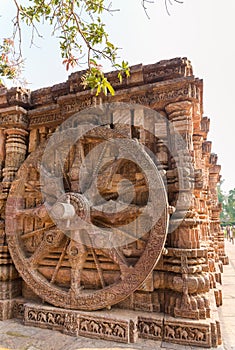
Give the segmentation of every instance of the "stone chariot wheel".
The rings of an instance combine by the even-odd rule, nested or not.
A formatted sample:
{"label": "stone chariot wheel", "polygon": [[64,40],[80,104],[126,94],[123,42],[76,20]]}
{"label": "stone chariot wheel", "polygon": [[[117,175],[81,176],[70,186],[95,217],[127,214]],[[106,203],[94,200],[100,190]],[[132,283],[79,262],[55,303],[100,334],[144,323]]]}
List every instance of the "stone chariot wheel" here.
{"label": "stone chariot wheel", "polygon": [[[16,178],[12,184],[6,207],[6,230],[10,254],[18,271],[30,289],[48,303],[65,308],[85,310],[98,310],[119,303],[140,288],[155,266],[163,250],[167,234],[168,220],[168,209],[167,196],[161,176],[156,165],[144,148],[135,139],[120,137],[110,128],[100,126],[96,130],[89,131],[78,141],[67,150],[58,143],[53,151],[53,160],[41,162],[45,154],[45,145],[41,145],[29,155],[18,171]],[[123,153],[117,151],[113,141],[117,139]],[[103,142],[112,139],[111,143],[103,145]],[[42,172],[47,175],[41,180]]]}

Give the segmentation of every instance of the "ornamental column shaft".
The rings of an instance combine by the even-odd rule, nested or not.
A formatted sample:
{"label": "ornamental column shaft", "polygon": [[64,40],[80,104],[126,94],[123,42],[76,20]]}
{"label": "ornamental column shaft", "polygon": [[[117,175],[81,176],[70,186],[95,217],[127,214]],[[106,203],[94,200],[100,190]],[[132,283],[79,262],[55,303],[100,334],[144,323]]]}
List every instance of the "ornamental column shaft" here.
{"label": "ornamental column shaft", "polygon": [[[0,175],[1,180],[0,203],[0,320],[11,318],[14,305],[14,299],[21,294],[21,279],[12,261],[9,253],[5,235],[5,208],[6,202],[11,185],[20,166],[25,159],[27,151],[28,119],[27,114],[27,110],[17,105],[13,106],[0,108]],[[18,91],[13,90],[7,90],[6,102],[8,100],[19,100],[20,95]],[[13,92],[18,92],[14,96]]]}
{"label": "ornamental column shaft", "polygon": [[168,174],[168,178],[170,181],[173,194],[174,192],[174,197],[172,205],[174,206],[174,202],[177,203],[177,210],[179,217],[184,218],[178,228],[170,234],[168,242],[170,247],[184,248],[188,249],[199,248],[199,243],[197,231],[195,229],[195,213],[191,211],[193,203],[193,190],[194,184],[193,171],[193,159],[191,156],[193,148],[192,136],[193,134],[192,109],[192,103],[189,101],[182,101],[169,104],[165,107],[170,123],[170,137],[172,150],[171,159],[171,168]]}
{"label": "ornamental column shaft", "polygon": [[[165,312],[174,316],[192,319],[205,319],[210,317],[211,312],[209,304],[209,299],[207,294],[210,288],[209,282],[207,253],[206,249],[201,249],[200,244],[200,233],[198,221],[198,214],[195,208],[195,201],[194,188],[195,176],[194,171],[195,167],[194,151],[193,143],[195,102],[185,100],[171,103],[165,107],[170,122],[169,127],[169,137],[171,144],[171,160],[167,172],[168,190],[171,194],[171,206],[177,206],[176,215],[173,220],[173,227],[168,236],[167,247],[168,253],[164,258],[163,269],[166,265],[165,281],[167,285],[173,273],[176,283],[172,284],[169,291],[165,294]],[[200,123],[201,116],[198,116],[198,123]],[[178,219],[180,223],[178,227],[177,223]],[[170,275],[168,271],[172,271]]]}
{"label": "ornamental column shaft", "polygon": [[6,138],[6,149],[5,166],[3,172],[3,182],[7,183],[11,183],[13,180],[18,169],[25,159],[26,152],[27,148],[26,143],[26,137],[29,133],[25,130],[17,128],[12,128],[10,129],[5,130]]}

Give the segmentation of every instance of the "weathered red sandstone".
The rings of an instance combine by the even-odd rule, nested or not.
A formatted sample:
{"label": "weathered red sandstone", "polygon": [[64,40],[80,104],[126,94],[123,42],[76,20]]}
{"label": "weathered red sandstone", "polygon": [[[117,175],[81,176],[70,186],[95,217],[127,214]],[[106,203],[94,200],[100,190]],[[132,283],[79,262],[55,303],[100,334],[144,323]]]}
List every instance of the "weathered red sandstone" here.
{"label": "weathered red sandstone", "polygon": [[[222,266],[228,262],[224,249],[224,240],[219,217],[221,209],[217,197],[217,185],[220,179],[220,167],[217,163],[217,156],[211,152],[211,142],[207,141],[210,120],[203,116],[203,81],[194,77],[190,61],[185,58],[178,58],[144,66],[140,65],[131,67],[131,77],[120,83],[113,72],[107,74],[116,91],[115,97],[97,96],[81,86],[81,72],[71,74],[65,83],[31,92],[20,88],[10,88],[0,87],[0,305],[0,320],[15,317],[22,318],[27,325],[57,329],[72,335],[79,335],[123,342],[134,342],[139,338],[210,347],[221,344],[220,324],[216,310],[222,303],[221,280]],[[57,127],[74,114],[91,106],[101,110],[104,103],[122,102],[141,105],[123,115],[128,124],[121,126],[117,108],[108,115],[106,123],[89,132],[70,149],[63,166],[62,175],[68,204],[62,197],[51,203],[55,217],[67,210],[67,217],[75,210],[79,217],[100,227],[117,227],[136,219],[149,194],[148,183],[140,166],[131,161],[113,158],[109,165],[96,169],[108,151],[96,151],[91,160],[97,172],[97,183],[101,196],[111,203],[117,199],[119,179],[127,179],[135,187],[135,197],[130,206],[114,215],[104,215],[98,204],[85,197],[81,187],[89,188],[89,175],[83,182],[79,181],[79,171],[85,158],[92,149],[107,139],[127,139],[127,152],[134,153],[136,149],[153,172],[156,167],[155,182],[161,183],[161,174],[165,174],[166,186],[159,188],[159,195],[154,206],[162,205],[162,214],[148,234],[117,248],[110,249],[89,245],[90,232],[79,232],[80,237],[87,236],[79,241],[61,231],[46,212],[40,187],[40,166],[47,142]],[[159,161],[158,168],[150,160],[141,144],[150,149]],[[171,124],[155,123],[154,110],[167,119]],[[53,182],[48,184],[48,195],[51,199],[57,190]],[[176,143],[172,128],[178,132],[184,144]],[[136,231],[145,223],[139,221]],[[77,126],[71,125],[71,134]],[[86,173],[91,176],[89,166]],[[128,191],[123,196],[128,199]],[[170,226],[167,232],[169,216]]]}

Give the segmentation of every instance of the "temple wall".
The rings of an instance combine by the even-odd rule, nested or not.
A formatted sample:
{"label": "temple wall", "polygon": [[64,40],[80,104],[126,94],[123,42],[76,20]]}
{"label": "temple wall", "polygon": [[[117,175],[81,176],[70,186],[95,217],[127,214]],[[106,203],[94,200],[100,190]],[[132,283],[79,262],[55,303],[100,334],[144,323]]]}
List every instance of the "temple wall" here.
{"label": "temple wall", "polygon": [[[148,317],[139,321],[139,337],[155,339],[148,331],[152,315],[158,313],[166,315],[161,335],[165,340],[183,344],[188,343],[201,346],[215,346],[221,343],[220,329],[214,306],[222,305],[221,276],[223,265],[228,262],[224,249],[224,240],[220,225],[219,217],[221,209],[217,197],[217,185],[220,179],[220,167],[217,163],[217,156],[211,152],[211,142],[207,140],[210,122],[203,114],[203,81],[194,77],[190,61],[185,58],[177,58],[145,66],[139,65],[131,67],[131,77],[120,83],[116,78],[115,71],[107,74],[116,92],[115,96],[96,96],[88,90],[83,90],[81,83],[82,72],[72,73],[66,82],[31,92],[20,88],[12,88],[8,90],[4,87],[0,87],[0,239],[0,318],[4,319],[23,314],[16,308],[25,303],[19,297],[39,300],[21,279],[14,266],[9,253],[4,228],[6,199],[17,171],[28,155],[34,151],[55,131],[56,127],[75,113],[92,106],[98,106],[104,103],[116,102],[137,103],[158,112],[169,120],[170,124],[181,136],[187,146],[190,157],[182,151],[174,139],[170,129],[162,129],[157,125],[153,125],[153,118],[144,111],[144,117],[156,138],[145,134],[141,121],[141,115],[134,115],[134,124],[139,126],[138,130],[141,142],[154,151],[160,161],[161,168],[166,174],[169,206],[175,207],[180,190],[181,199],[179,211],[187,213],[179,227],[168,234],[164,252],[145,284],[124,301],[118,304],[118,308],[148,313]],[[169,154],[164,140],[171,140],[175,154]],[[195,178],[189,178],[186,165],[193,164]],[[178,172],[182,172],[185,183],[181,191]],[[196,335],[190,335],[196,326],[196,320],[200,326]],[[180,328],[187,332],[178,336],[176,330]],[[205,332],[209,332],[210,336],[204,336]],[[147,326],[143,330],[143,321]],[[27,318],[25,323],[31,324]],[[181,168],[179,163],[184,160]],[[161,322],[157,325],[161,328]]]}

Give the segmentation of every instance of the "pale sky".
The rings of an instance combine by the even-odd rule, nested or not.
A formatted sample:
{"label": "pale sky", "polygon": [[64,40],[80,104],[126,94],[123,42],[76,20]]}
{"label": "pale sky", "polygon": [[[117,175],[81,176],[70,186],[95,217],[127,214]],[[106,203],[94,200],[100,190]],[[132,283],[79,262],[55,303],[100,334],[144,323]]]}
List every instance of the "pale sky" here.
{"label": "pale sky", "polygon": [[[226,192],[235,187],[235,166],[234,161],[235,145],[235,114],[233,110],[233,102],[235,102],[235,42],[234,38],[235,32],[235,0],[184,0],[184,4],[180,5],[175,2],[173,6],[169,5],[171,16],[167,15],[164,6],[164,0],[156,0],[154,4],[149,4],[149,10],[150,20],[147,19],[141,6],[141,0],[113,0],[113,7],[121,10],[107,18],[107,28],[114,43],[121,48],[120,55],[132,65],[139,63],[148,64],[158,62],[159,60],[177,57],[188,57],[192,63],[195,76],[204,80],[204,115],[211,119],[211,126],[208,139],[213,142],[212,151],[218,154],[218,163],[222,165],[222,177],[225,181],[222,187]],[[56,40],[50,38],[50,33],[45,26],[42,30],[45,38],[36,41],[39,48],[30,47],[30,37],[28,31],[24,31],[24,55],[27,59],[26,62],[25,75],[31,90],[65,81],[68,75],[61,63],[59,51],[56,45]],[[1,38],[10,36],[11,26],[7,20],[13,13],[12,8],[13,0],[0,0],[0,13],[4,15],[0,18]]]}

